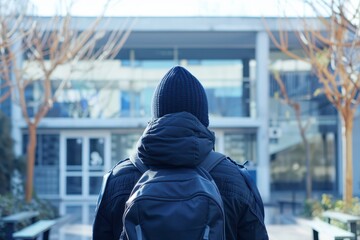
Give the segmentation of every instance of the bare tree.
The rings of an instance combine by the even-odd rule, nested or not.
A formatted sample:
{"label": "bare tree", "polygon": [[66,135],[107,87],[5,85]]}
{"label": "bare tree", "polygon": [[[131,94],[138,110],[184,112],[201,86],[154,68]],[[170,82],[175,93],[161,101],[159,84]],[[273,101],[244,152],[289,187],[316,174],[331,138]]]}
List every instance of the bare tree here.
{"label": "bare tree", "polygon": [[343,189],[344,191],[343,198],[348,207],[351,203],[353,192],[353,170],[352,147],[352,132],[355,113],[360,103],[360,96],[359,92],[360,84],[360,77],[359,73],[360,61],[360,40],[359,36],[360,2],[355,7],[352,0],[335,0],[327,1],[323,0],[309,1],[304,0],[304,3],[313,10],[320,25],[317,29],[307,21],[306,17],[299,21],[303,23],[303,30],[296,32],[297,39],[302,49],[303,55],[295,52],[290,49],[288,39],[289,39],[288,32],[279,30],[279,36],[275,36],[273,33],[269,32],[270,37],[275,46],[288,56],[292,58],[306,62],[310,64],[322,87],[317,93],[325,94],[326,98],[335,106],[341,116],[343,153]]}
{"label": "bare tree", "polygon": [[[94,62],[113,58],[118,54],[131,32],[134,20],[130,19],[122,29],[107,32],[103,29],[106,21],[103,16],[109,2],[104,7],[104,11],[98,17],[94,17],[85,27],[79,28],[71,14],[70,7],[66,8],[66,14],[46,18],[42,17],[30,16],[23,9],[0,15],[0,22],[1,26],[0,33],[0,76],[3,81],[2,87],[8,90],[0,97],[1,101],[11,95],[13,101],[19,105],[24,119],[28,127],[27,160],[26,190],[25,197],[26,201],[30,201],[32,197],[34,164],[37,139],[37,126],[52,107],[58,96],[66,84],[67,78],[62,79],[60,84],[54,85],[52,79],[54,72],[61,66],[67,65],[74,66],[81,61]],[[33,84],[37,84],[43,92],[32,114],[29,113],[30,102],[26,100],[26,88]],[[8,4],[17,0],[6,0]]]}

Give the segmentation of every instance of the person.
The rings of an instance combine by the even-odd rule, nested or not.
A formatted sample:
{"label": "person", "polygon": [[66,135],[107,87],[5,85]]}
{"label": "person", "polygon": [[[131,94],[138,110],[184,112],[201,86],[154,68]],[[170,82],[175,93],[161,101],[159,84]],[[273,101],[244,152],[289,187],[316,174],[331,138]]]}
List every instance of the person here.
{"label": "person", "polygon": [[[158,85],[153,95],[152,110],[153,120],[149,122],[147,127],[138,142],[136,151],[138,156],[145,165],[154,166],[190,167],[199,164],[214,149],[215,135],[209,129],[208,103],[205,91],[199,80],[183,67],[175,66],[168,71]],[[239,168],[232,160],[227,158],[222,161],[209,172],[214,180],[220,192],[224,207],[226,225],[225,230],[227,240],[267,240],[268,236],[264,220],[264,207],[262,201],[257,201],[254,193],[247,184],[244,178],[240,173]],[[120,239],[123,227],[122,219],[126,203],[133,188],[142,174],[128,159],[121,161],[106,175],[103,190],[99,197],[93,228],[93,240],[105,240]]]}

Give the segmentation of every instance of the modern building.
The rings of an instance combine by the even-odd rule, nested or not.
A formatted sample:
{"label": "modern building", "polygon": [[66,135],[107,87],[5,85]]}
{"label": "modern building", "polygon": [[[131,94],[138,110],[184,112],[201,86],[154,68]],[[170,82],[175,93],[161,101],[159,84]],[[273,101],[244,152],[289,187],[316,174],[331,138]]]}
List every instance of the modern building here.
{"label": "modern building", "polygon": [[[273,193],[279,191],[304,191],[304,181],[306,173],[304,151],[293,110],[277,99],[279,88],[272,75],[273,69],[280,70],[289,95],[300,102],[304,121],[310,121],[307,135],[311,149],[311,168],[314,190],[325,191],[340,195],[342,191],[341,146],[337,111],[326,101],[325,96],[311,97],[318,84],[309,67],[299,62],[287,59],[272,43],[266,30],[277,33],[280,25],[277,18],[213,17],[138,17],[129,37],[116,59],[93,63],[80,62],[78,67],[85,69],[92,64],[88,70],[73,75],[51,110],[39,125],[34,185],[38,196],[59,202],[62,213],[78,211],[83,213],[84,221],[90,221],[103,176],[117,161],[126,158],[151,117],[150,109],[152,93],[158,82],[171,66],[182,65],[189,69],[204,85],[209,100],[210,127],[216,134],[216,150],[227,154],[240,163],[249,161],[248,167],[252,172],[265,202],[271,202]],[[26,153],[27,129],[17,105],[7,101],[1,104],[1,109],[13,118],[13,136],[16,141],[17,154]],[[105,27],[109,32],[122,26],[126,18],[109,18]],[[42,90],[35,86],[27,88],[28,101],[34,101]],[[358,114],[354,126],[354,145],[360,141],[360,117]],[[63,66],[54,74],[54,84],[64,78],[67,66]],[[360,195],[360,176],[354,173],[354,193]],[[75,18],[79,28],[86,27],[91,18]],[[301,49],[296,43],[294,35],[290,35],[289,42],[292,49]],[[354,160],[360,157],[359,149],[354,148]],[[360,169],[358,161],[354,161],[354,169]],[[299,25],[296,19],[292,19],[294,25]],[[293,28],[283,28],[291,33]]]}

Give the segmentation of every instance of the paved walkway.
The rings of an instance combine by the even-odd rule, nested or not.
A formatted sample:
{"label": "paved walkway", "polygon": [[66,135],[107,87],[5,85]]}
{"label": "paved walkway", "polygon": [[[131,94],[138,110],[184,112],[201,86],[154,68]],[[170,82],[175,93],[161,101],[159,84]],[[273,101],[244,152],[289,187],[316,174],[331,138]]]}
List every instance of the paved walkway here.
{"label": "paved walkway", "polygon": [[265,221],[267,228],[270,240],[312,240],[312,230],[309,223],[309,220],[294,217],[291,213],[280,214],[277,208],[265,208]]}
{"label": "paved walkway", "polygon": [[308,226],[296,223],[295,224],[291,224],[279,225],[281,224],[273,225],[268,225],[267,228],[270,240],[312,240],[312,229]]}
{"label": "paved walkway", "polygon": [[[286,208],[283,214],[280,213],[277,206],[273,206],[271,207],[265,207],[265,224],[266,224],[270,240],[312,240],[312,230],[308,220],[300,218],[295,218],[290,210]],[[82,218],[73,218],[73,220],[69,221],[65,224],[60,226],[52,231],[50,239],[53,240],[91,240],[91,224],[81,224],[78,220]]]}
{"label": "paved walkway", "polygon": [[[271,224],[267,224],[267,228],[270,240],[312,240],[312,231],[310,227],[302,220],[295,220],[290,217],[283,217],[283,223]],[[91,225],[77,224],[69,224],[62,227],[60,232],[61,233],[54,231],[52,235],[51,240],[91,240]]]}

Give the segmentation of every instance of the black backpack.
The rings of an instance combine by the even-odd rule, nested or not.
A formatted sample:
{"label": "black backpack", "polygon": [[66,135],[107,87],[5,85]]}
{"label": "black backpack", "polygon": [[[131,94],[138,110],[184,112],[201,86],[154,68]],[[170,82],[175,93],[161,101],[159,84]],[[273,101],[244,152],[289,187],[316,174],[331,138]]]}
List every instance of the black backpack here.
{"label": "black backpack", "polygon": [[209,173],[225,156],[216,152],[212,152],[200,165],[193,168],[148,168],[136,157],[129,158],[132,162],[143,174],[134,187],[126,204],[123,219],[123,230],[120,239],[125,240],[207,240],[225,240],[225,218],[223,205],[220,193],[214,181]]}

